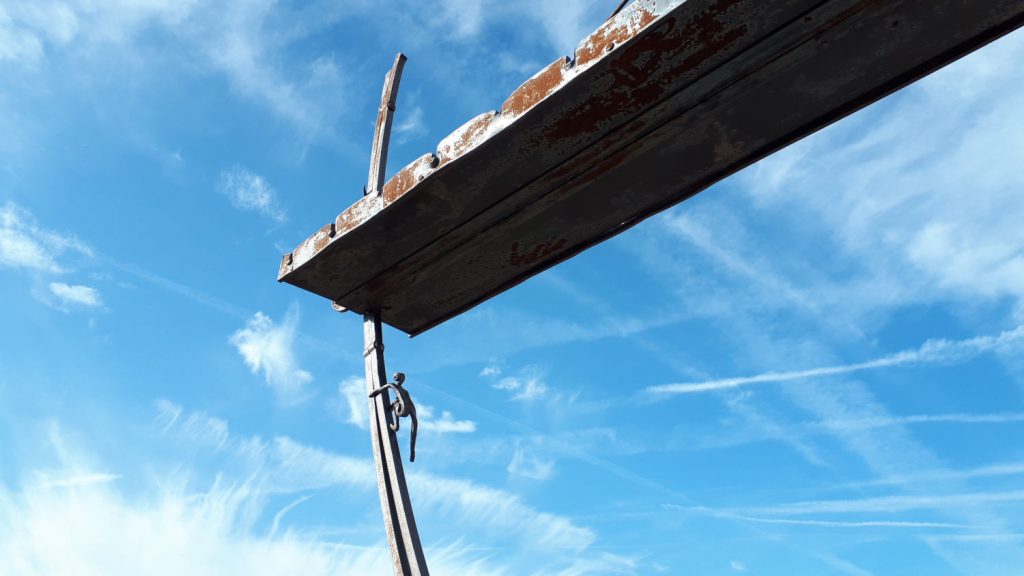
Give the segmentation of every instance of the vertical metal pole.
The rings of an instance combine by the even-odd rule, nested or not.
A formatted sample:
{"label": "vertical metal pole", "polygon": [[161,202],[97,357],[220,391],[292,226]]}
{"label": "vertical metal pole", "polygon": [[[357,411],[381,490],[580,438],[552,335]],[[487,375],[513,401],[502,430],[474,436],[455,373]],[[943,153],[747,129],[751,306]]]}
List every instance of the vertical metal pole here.
{"label": "vertical metal pole", "polygon": [[[396,576],[428,576],[429,572],[423,553],[405,479],[404,469],[396,436],[391,430],[392,418],[390,393],[386,391],[369,400],[371,438],[384,522]],[[400,78],[406,57],[399,53],[391,70],[386,77],[375,131],[367,189],[367,194],[378,194],[385,172],[389,140]],[[387,382],[381,321],[379,310],[371,310],[364,314],[364,360],[368,394],[379,388]]]}

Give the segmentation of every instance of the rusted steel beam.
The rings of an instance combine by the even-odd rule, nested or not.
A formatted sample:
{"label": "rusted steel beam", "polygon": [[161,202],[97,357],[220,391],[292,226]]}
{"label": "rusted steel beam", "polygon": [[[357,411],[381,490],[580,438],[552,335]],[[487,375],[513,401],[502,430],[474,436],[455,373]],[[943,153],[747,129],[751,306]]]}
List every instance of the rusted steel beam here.
{"label": "rusted steel beam", "polygon": [[415,335],[701,191],[717,181],[1019,27],[1024,21],[1024,1],[1014,0],[636,0],[579,44],[573,58],[558,59],[515,90],[498,110],[477,116],[440,142],[436,151],[409,164],[383,185],[379,197],[364,197],[284,258],[278,279],[322,295],[354,311],[380,310],[384,322]]}
{"label": "rusted steel beam", "polygon": [[[422,549],[405,478],[403,464],[396,436],[392,429],[393,419],[390,394],[387,389],[380,390],[387,382],[380,310],[371,309],[364,312],[364,360],[370,418],[370,432],[383,517],[395,576],[427,576],[429,572]],[[383,178],[386,167],[388,144],[400,80],[406,57],[400,53],[385,80],[373,143],[366,198],[379,198],[379,183]]]}

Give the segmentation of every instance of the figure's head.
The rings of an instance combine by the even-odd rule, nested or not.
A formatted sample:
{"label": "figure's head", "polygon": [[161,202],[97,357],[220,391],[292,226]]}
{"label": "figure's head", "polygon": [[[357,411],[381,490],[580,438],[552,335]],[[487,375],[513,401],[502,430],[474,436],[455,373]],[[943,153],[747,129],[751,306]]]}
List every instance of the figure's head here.
{"label": "figure's head", "polygon": [[397,372],[393,374],[394,384],[398,386],[402,386],[404,382],[405,378],[405,373]]}

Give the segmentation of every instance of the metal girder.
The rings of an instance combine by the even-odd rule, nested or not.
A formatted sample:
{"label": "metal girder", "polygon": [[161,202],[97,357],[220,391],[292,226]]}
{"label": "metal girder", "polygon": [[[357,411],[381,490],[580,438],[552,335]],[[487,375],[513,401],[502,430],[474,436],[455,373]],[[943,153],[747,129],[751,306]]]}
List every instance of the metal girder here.
{"label": "metal girder", "polygon": [[472,119],[439,143],[437,150],[409,164],[383,185],[381,194],[365,196],[283,259],[278,280],[309,290],[358,313],[379,309],[383,321],[414,336],[683,200],[769,154],[869,104],[1022,25],[1024,2],[1017,0],[639,0],[626,7],[578,45],[573,59],[561,58],[534,75],[508,97],[499,110]]}

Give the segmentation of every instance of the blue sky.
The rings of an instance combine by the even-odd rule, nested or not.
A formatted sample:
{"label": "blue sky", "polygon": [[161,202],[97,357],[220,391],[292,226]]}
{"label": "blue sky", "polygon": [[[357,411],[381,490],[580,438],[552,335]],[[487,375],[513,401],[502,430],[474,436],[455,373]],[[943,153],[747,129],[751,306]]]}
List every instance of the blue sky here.
{"label": "blue sky", "polygon": [[[1016,34],[761,162],[691,200],[415,339],[386,330],[388,368],[405,372],[423,421],[416,462],[407,468],[421,533],[434,574],[935,574],[1017,574],[1024,563],[1024,204],[1024,36]],[[292,3],[258,0],[222,5],[161,0],[108,2],[13,0],[0,9],[0,574],[386,574],[389,570],[365,420],[360,319],[275,279],[279,258],[361,195],[382,77],[399,49],[410,55],[400,94],[389,173],[426,152],[463,121],[498,105],[523,79],[565,53],[605,17],[614,3],[450,0],[431,10],[411,1]]]}

